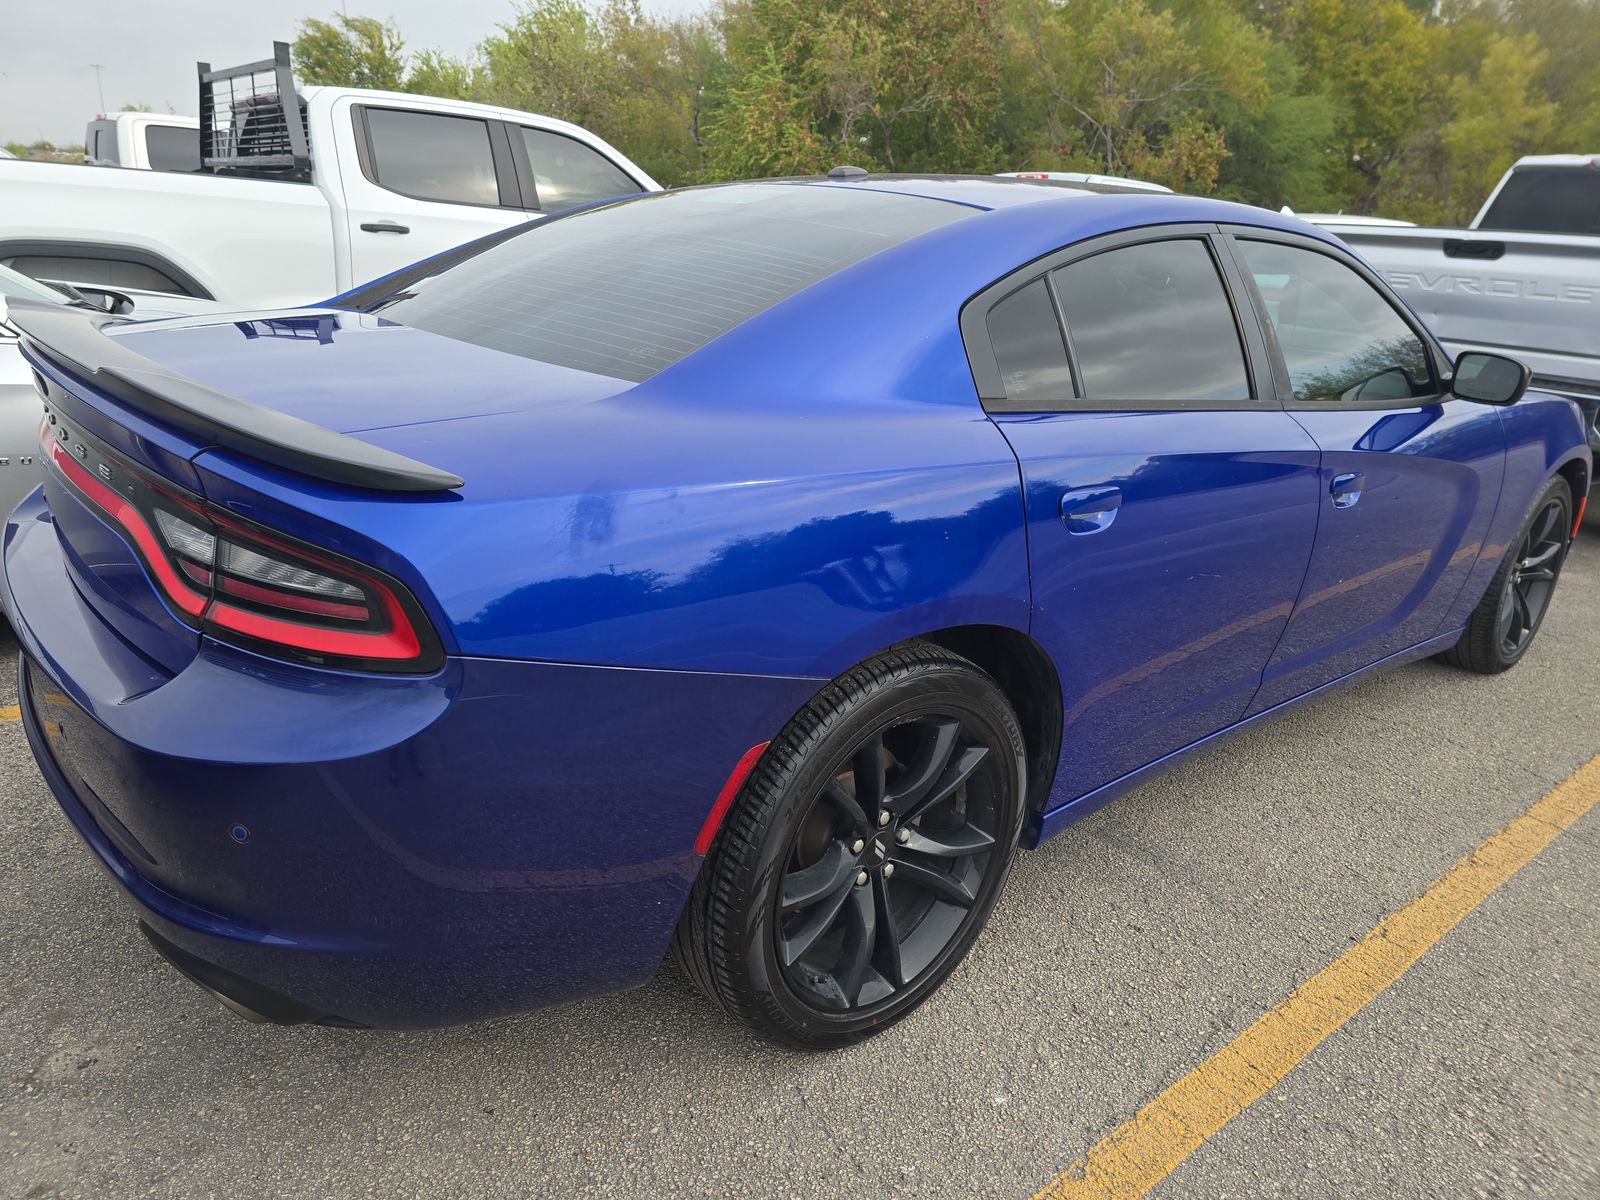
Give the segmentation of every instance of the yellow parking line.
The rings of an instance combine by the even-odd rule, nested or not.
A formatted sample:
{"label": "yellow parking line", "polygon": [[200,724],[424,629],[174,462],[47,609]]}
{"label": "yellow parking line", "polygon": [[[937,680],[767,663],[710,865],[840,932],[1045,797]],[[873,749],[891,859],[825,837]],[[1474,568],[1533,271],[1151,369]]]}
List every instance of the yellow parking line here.
{"label": "yellow parking line", "polygon": [[1596,757],[1461,859],[1417,898],[1387,918],[1361,940],[1248,1027],[1228,1045],[1167,1088],[1036,1195],[1034,1200],[1135,1200],[1144,1196],[1209,1138],[1288,1075],[1318,1045],[1388,987],[1478,905],[1600,801],[1600,760]]}
{"label": "yellow parking line", "polygon": [[0,723],[12,723],[20,721],[21,717],[20,708],[17,704],[8,706],[0,706]]}

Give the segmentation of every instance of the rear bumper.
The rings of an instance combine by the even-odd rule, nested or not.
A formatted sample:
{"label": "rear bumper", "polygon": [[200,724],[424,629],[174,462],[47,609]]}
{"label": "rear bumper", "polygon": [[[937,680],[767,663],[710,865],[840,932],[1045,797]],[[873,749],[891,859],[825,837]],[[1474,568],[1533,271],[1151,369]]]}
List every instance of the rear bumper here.
{"label": "rear bumper", "polygon": [[263,991],[281,1008],[269,1017],[405,1028],[471,1021],[646,981],[658,965],[699,864],[693,840],[726,775],[748,746],[771,737],[818,686],[811,680],[456,658],[429,678],[377,677],[288,665],[205,641],[185,669],[169,675],[120,639],[75,593],[47,509],[36,495],[16,510],[5,530],[3,591],[24,653],[19,701],[32,750],[62,809],[133,902],[165,955],[210,991]]}

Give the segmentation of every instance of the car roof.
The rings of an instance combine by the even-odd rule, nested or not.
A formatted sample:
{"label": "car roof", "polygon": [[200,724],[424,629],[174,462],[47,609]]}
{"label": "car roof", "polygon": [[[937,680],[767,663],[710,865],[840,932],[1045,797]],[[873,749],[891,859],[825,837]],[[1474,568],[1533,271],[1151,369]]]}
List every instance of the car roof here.
{"label": "car roof", "polygon": [[[1328,232],[1297,216],[1240,203],[1098,182],[1070,182],[983,175],[902,174],[867,174],[843,177],[805,177],[774,181],[827,189],[883,191],[947,202],[997,214],[1014,210],[1017,218],[1043,232],[1057,247],[1086,236],[1143,226],[1190,222],[1242,224],[1293,232],[1323,240],[1333,240]],[[962,222],[967,236],[983,240],[985,222]]]}

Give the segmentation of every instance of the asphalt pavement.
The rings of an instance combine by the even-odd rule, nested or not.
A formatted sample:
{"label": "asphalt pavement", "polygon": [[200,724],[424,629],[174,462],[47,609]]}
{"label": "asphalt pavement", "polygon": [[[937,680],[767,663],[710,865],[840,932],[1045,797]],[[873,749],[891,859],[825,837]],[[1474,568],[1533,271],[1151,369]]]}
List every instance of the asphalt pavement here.
{"label": "asphalt pavement", "polygon": [[[1539,642],[1513,672],[1483,679],[1429,661],[1357,684],[1196,758],[1023,856],[984,937],[940,994],[898,1027],[851,1050],[816,1057],[769,1047],[717,1015],[668,968],[647,988],[479,1026],[409,1034],[248,1026],[161,963],[137,933],[131,911],[76,838],[42,783],[15,720],[0,730],[0,1197],[169,1196],[1029,1197],[1541,796],[1600,753],[1600,534],[1592,521],[1573,553]],[[1155,1187],[1153,1197],[1600,1197],[1600,812],[1591,810],[1499,888],[1401,977]]]}

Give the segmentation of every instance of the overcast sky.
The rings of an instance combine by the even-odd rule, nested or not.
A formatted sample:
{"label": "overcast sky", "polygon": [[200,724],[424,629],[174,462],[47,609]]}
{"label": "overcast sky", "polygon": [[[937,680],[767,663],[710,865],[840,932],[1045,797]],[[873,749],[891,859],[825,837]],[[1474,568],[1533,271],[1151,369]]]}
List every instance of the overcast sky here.
{"label": "overcast sky", "polygon": [[[92,63],[100,63],[105,109],[113,112],[128,102],[193,115],[197,105],[196,61],[205,60],[219,67],[269,58],[272,40],[292,41],[298,22],[306,16],[326,17],[340,8],[339,0],[264,0],[0,0],[0,143],[45,138],[58,144],[81,144],[86,123],[103,109]],[[401,29],[409,49],[433,48],[461,56],[516,12],[516,0],[346,0],[349,14],[393,19]],[[704,0],[642,0],[646,12],[668,14],[705,8]]]}

